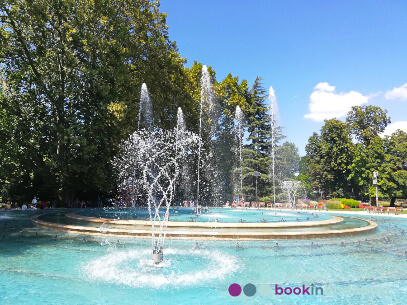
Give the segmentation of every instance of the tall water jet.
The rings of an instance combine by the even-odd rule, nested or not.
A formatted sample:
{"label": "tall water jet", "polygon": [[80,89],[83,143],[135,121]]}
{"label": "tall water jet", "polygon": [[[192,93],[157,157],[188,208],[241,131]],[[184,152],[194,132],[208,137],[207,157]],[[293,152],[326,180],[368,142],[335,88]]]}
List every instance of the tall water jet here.
{"label": "tall water jet", "polygon": [[178,107],[177,112],[177,131],[181,132],[186,129],[183,113],[183,112],[181,108],[182,107]]}
{"label": "tall water jet", "polygon": [[279,118],[277,100],[276,98],[274,89],[270,85],[269,92],[269,110],[270,112],[271,130],[272,141],[271,146],[272,168],[272,172],[273,194],[273,204],[275,204],[276,193],[275,190],[275,149],[277,141],[277,133],[279,128],[278,123],[279,125]]}
{"label": "tall water jet", "polygon": [[213,126],[215,121],[214,117],[214,105],[210,74],[209,73],[206,65],[203,65],[202,69],[201,82],[200,106],[199,127],[199,138],[201,139],[199,143],[198,152],[197,180],[197,197],[196,202],[199,206],[200,192],[201,177],[202,163],[202,141],[203,137],[204,125],[208,125],[208,122],[203,121],[209,121],[210,127],[206,130],[210,139],[214,130]]}
{"label": "tall water jet", "polygon": [[242,157],[242,146],[244,130],[243,131],[244,123],[244,115],[240,107],[238,106],[237,105],[235,113],[236,127],[236,135],[238,142],[238,153],[239,157],[240,177],[240,188],[239,192],[240,196],[243,196],[243,186]]}
{"label": "tall water jet", "polygon": [[[126,193],[128,186],[133,184],[137,179],[141,180],[141,185],[145,198],[147,202],[152,231],[152,251],[151,256],[155,264],[158,263],[163,259],[163,248],[169,214],[169,210],[174,198],[175,183],[180,171],[179,169],[186,155],[190,155],[195,151],[199,138],[191,132],[187,131],[184,127],[182,111],[179,111],[178,121],[176,127],[172,130],[163,130],[159,129],[151,130],[144,129],[136,131],[131,135],[128,140],[122,143],[120,149],[121,153],[116,157],[113,164],[118,173],[120,181],[120,188]],[[160,211],[161,207],[165,208],[165,212]]]}
{"label": "tall water jet", "polygon": [[[140,101],[139,110],[138,126],[138,130],[142,127],[146,128],[147,129],[151,126],[152,122],[152,106],[149,94],[147,89],[147,85],[143,82],[141,89]],[[139,123],[144,123],[142,124]]]}
{"label": "tall water jet", "polygon": [[[193,161],[192,156],[187,154],[182,161],[182,165],[180,169],[178,180],[176,184],[174,184],[174,191],[175,193],[175,188],[179,188],[181,195],[182,193],[182,198],[193,198],[192,184],[191,173],[193,166]],[[181,139],[185,136],[185,132],[187,131],[183,113],[181,108],[179,106],[177,113],[177,125],[176,127],[177,139],[180,138]]]}
{"label": "tall water jet", "polygon": [[[141,87],[140,97],[139,112],[137,130],[140,130],[140,127],[147,129],[151,128],[152,120],[152,106],[151,101],[147,87],[147,86],[144,82]],[[126,190],[124,191],[130,200],[131,207],[134,208],[136,203],[136,200],[140,190],[142,184],[140,178],[141,173],[137,173],[137,167],[132,167],[133,172],[131,176],[131,179],[126,181],[127,185],[126,186]]]}

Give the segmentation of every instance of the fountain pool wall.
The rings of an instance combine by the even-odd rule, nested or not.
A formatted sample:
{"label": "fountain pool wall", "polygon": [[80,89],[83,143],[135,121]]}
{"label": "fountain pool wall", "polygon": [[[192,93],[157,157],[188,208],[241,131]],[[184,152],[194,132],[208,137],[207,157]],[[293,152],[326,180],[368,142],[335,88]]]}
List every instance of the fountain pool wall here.
{"label": "fountain pool wall", "polygon": [[[79,235],[42,229],[31,224],[31,218],[40,211],[8,211],[0,213],[0,304],[7,304],[142,304],[356,304],[404,304],[407,300],[406,272],[407,268],[407,238],[404,233],[407,229],[407,219],[372,216],[357,216],[378,223],[378,229],[370,234],[328,239],[254,241],[203,241],[168,239],[164,263],[158,268],[154,266],[148,256],[151,250],[150,240],[104,236]],[[324,295],[275,295],[274,291],[276,283],[280,287],[294,287],[311,286],[324,288]],[[250,283],[256,287],[255,295],[248,297],[243,291],[238,297],[232,297],[228,290],[232,283],[237,283],[243,288]]]}
{"label": "fountain pool wall", "polygon": [[[203,240],[259,240],[324,238],[364,234],[373,231],[377,228],[377,224],[372,221],[349,217],[330,216],[326,215],[320,218],[316,212],[300,211],[276,211],[251,209],[247,210],[215,209],[199,216],[187,212],[194,209],[172,209],[173,219],[179,221],[168,221],[165,233],[169,238]],[[151,221],[139,220],[145,218],[145,209],[130,209],[116,213],[110,213],[102,209],[95,210],[88,210],[84,213],[56,213],[45,215],[36,215],[32,219],[37,226],[48,229],[80,234],[101,235],[112,235],[124,237],[145,238],[149,236],[151,231]],[[127,219],[131,217],[123,217],[126,212],[131,215],[132,220]],[[93,217],[84,216],[79,214],[93,215]],[[119,214],[116,219],[111,217]],[[226,218],[227,222],[220,221]],[[189,221],[185,221],[188,216]]]}

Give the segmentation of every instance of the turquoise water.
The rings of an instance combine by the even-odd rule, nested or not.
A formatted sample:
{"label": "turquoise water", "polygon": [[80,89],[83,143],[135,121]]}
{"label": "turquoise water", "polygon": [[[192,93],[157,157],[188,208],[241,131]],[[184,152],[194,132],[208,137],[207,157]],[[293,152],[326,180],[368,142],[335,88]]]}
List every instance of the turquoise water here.
{"label": "turquoise water", "polygon": [[[317,211],[299,211],[293,212],[258,209],[234,209],[210,208],[208,212],[203,212],[200,216],[196,216],[193,208],[171,208],[170,213],[169,220],[187,222],[187,221],[212,222],[216,221],[230,223],[236,223],[242,220],[245,222],[260,222],[264,220],[268,222],[278,222],[283,219],[288,222],[299,221],[310,221],[331,219],[332,217],[326,214],[322,214]],[[94,217],[117,219],[125,219],[144,220],[149,219],[149,214],[147,209],[143,208],[139,208],[135,209],[88,209],[78,212],[79,215]],[[163,215],[165,212],[165,208],[160,211]],[[314,217],[315,213],[318,217]]]}
{"label": "turquoise water", "polygon": [[[214,242],[167,240],[164,251],[165,262],[158,268],[151,264],[149,258],[150,241],[146,239],[112,238],[70,234],[45,230],[31,225],[30,217],[39,211],[0,211],[0,304],[403,304],[407,302],[407,255],[407,238],[403,231],[407,231],[407,220],[365,216],[379,223],[379,229],[374,233],[346,238],[281,241],[270,241],[236,242],[218,241]],[[299,287],[313,285],[324,289],[324,295],[274,295],[275,284],[285,287]],[[239,283],[242,287],[251,282],[257,289],[254,296],[249,297],[243,293],[237,297],[231,297],[227,290],[232,283]]]}
{"label": "turquoise water", "polygon": [[[341,222],[329,225],[304,227],[298,226],[300,227],[262,228],[250,228],[250,232],[305,232],[316,231],[339,230],[344,230],[346,229],[363,227],[369,225],[366,221],[345,216]],[[107,224],[103,224],[99,222],[93,222],[82,219],[74,219],[70,217],[66,217],[66,213],[62,211],[55,213],[48,213],[40,216],[39,220],[58,224],[101,228],[100,229],[101,231],[111,229],[122,229],[131,230],[137,228],[131,225]],[[285,219],[296,222],[297,217],[299,213],[287,211],[285,212],[275,212],[281,216],[276,216],[277,219],[281,219],[283,213]],[[202,231],[201,227],[183,227],[175,229],[180,232],[184,230],[186,234],[190,231]],[[263,219],[266,213],[262,213],[261,211],[253,211],[248,219],[254,219],[255,213],[257,213],[258,219]],[[325,214],[320,217],[315,218],[311,215],[307,214],[310,222],[312,220],[330,219],[333,217]],[[224,232],[229,231],[236,232],[235,228],[216,227],[215,231]],[[93,215],[94,211],[90,212],[78,211],[77,214],[86,214]],[[229,215],[232,211],[224,209],[225,215]],[[215,215],[220,215],[221,212],[217,211]],[[200,217],[195,221],[199,221],[204,218]],[[271,210],[266,212],[271,214]],[[304,222],[308,221],[306,218]]]}

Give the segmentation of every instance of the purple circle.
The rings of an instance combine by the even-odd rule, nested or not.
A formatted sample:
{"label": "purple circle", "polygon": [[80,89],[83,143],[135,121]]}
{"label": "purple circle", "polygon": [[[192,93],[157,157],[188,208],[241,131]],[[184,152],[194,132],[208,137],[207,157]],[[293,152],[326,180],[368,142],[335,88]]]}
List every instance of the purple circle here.
{"label": "purple circle", "polygon": [[241,286],[239,284],[235,283],[229,286],[229,294],[234,297],[236,297],[240,295],[242,290]]}

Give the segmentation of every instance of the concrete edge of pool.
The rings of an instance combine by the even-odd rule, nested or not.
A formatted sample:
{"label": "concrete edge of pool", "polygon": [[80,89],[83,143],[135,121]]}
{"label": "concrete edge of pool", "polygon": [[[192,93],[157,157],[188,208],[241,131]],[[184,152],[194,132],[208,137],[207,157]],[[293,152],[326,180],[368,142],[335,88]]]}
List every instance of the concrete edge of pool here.
{"label": "concrete edge of pool", "polygon": [[[377,227],[376,223],[369,220],[358,218],[353,218],[364,221],[369,224],[362,227],[338,230],[312,231],[284,232],[250,232],[250,228],[242,226],[235,226],[243,224],[234,224],[235,231],[230,232],[215,231],[221,227],[208,227],[206,231],[180,231],[167,229],[166,234],[168,238],[201,240],[271,240],[294,239],[329,238],[357,235],[373,232]],[[37,226],[42,228],[70,233],[81,234],[107,236],[116,236],[132,238],[151,238],[151,229],[141,230],[106,228],[90,227],[74,225],[68,225],[55,223],[44,221],[39,219],[43,214],[32,216],[31,220]],[[335,215],[339,219],[341,223],[344,219]],[[278,228],[284,228],[283,225]]]}
{"label": "concrete edge of pool", "polygon": [[[196,228],[285,228],[308,227],[330,225],[343,222],[343,218],[336,216],[332,216],[332,219],[318,221],[296,222],[279,222],[257,223],[248,222],[246,223],[201,222],[191,222],[167,221],[167,227],[178,227],[183,228],[187,227]],[[71,212],[64,215],[69,218],[81,221],[96,222],[100,223],[124,225],[134,225],[151,227],[151,222],[148,220],[122,220],[102,218],[91,217],[79,215],[75,212]]]}

